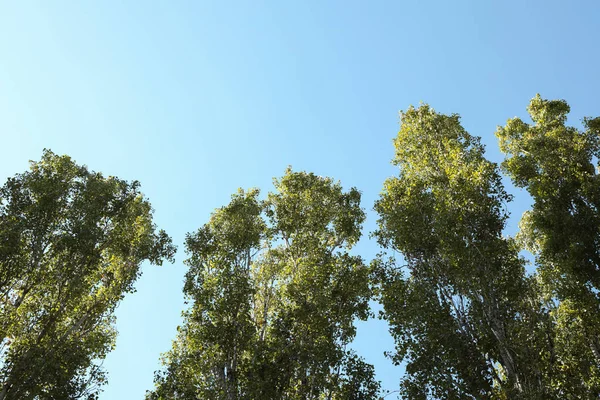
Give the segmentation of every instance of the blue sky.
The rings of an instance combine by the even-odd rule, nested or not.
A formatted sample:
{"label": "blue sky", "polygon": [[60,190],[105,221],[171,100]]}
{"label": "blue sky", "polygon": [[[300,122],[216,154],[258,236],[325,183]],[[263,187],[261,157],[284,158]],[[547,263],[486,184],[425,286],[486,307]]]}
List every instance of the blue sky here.
{"label": "blue sky", "polygon": [[[600,115],[599,76],[600,3],[596,1],[344,1],[211,1],[130,1],[0,2],[0,180],[26,169],[30,159],[40,159],[43,147],[70,156],[94,170],[130,180],[137,179],[154,206],[157,225],[167,230],[181,247],[175,265],[147,266],[134,294],[127,296],[117,312],[119,335],[116,350],[104,361],[111,378],[101,399],[139,399],[151,386],[160,353],[169,349],[182,311],[183,236],[204,224],[214,208],[224,205],[238,187],[260,187],[265,194],[287,166],[337,178],[345,187],[356,186],[363,192],[363,206],[369,212],[364,234],[374,229],[376,218],[371,209],[385,178],[395,173],[389,162],[393,154],[392,140],[398,128],[398,111],[423,100],[440,112],[461,114],[464,126],[473,134],[482,136],[491,160],[501,160],[494,135],[495,128],[512,116],[526,116],[525,107],[534,95],[566,99],[572,107],[570,122],[578,126],[582,117]],[[394,346],[382,321],[361,322],[355,346],[375,366],[385,388],[396,389],[401,372],[381,355]],[[508,232],[512,232],[529,199],[511,187],[516,199]],[[367,237],[356,249],[368,259],[379,250]]]}

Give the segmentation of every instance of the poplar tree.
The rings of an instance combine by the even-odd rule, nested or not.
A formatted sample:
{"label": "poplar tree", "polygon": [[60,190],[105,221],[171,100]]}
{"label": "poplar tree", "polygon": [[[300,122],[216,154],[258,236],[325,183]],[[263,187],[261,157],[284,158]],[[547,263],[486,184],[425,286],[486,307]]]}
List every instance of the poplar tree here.
{"label": "poplar tree", "polygon": [[313,174],[288,170],[282,178],[275,181],[275,190],[261,201],[257,190],[239,191],[228,205],[215,211],[207,224],[187,237],[186,249],[190,257],[185,261],[189,267],[183,291],[190,306],[184,313],[184,320],[172,348],[163,358],[164,368],[156,373],[156,388],[147,394],[147,399],[374,399],[379,391],[379,384],[375,381],[373,368],[348,348],[356,333],[354,320],[368,318],[371,293],[368,267],[359,256],[351,255],[348,250],[359,240],[365,215],[360,206],[360,193],[354,188],[344,193],[340,184]]}
{"label": "poplar tree", "polygon": [[553,323],[552,360],[556,370],[547,383],[553,386],[563,398],[600,398],[600,177],[598,173],[598,159],[600,155],[600,118],[584,118],[582,130],[565,124],[571,107],[563,100],[546,100],[537,95],[530,103],[527,109],[532,121],[531,125],[518,118],[510,119],[504,127],[499,127],[496,133],[506,157],[502,165],[516,186],[526,189],[533,199],[533,206],[521,218],[519,238],[524,247],[534,254],[546,307],[551,312]]}
{"label": "poplar tree", "polygon": [[77,164],[67,156],[58,156],[46,149],[40,162],[32,162],[29,171],[10,178],[0,189],[0,399],[95,399],[106,378],[100,362],[115,345],[114,310],[126,293],[134,291],[134,283],[140,275],[140,264],[145,261],[160,265],[165,258],[171,262],[175,249],[165,231],[157,231],[152,221],[152,211],[149,201],[139,192],[139,182],[128,183],[115,177],[106,177]]}
{"label": "poplar tree", "polygon": [[479,138],[471,135],[461,126],[458,115],[439,114],[427,105],[402,112],[400,130],[394,142],[395,150],[394,164],[399,167],[399,175],[386,180],[383,192],[375,207],[379,217],[379,228],[374,235],[385,249],[401,253],[402,260],[388,261],[382,258],[376,264],[381,287],[380,298],[397,348],[389,354],[397,364],[406,363],[406,374],[401,381],[401,396],[412,399],[435,398],[458,399],[508,398],[539,399],[550,396],[543,383],[547,365],[543,360],[549,355],[542,327],[548,324],[533,278],[527,278],[517,242],[502,235],[508,217],[507,204],[512,199],[503,187],[497,166],[486,159]]}

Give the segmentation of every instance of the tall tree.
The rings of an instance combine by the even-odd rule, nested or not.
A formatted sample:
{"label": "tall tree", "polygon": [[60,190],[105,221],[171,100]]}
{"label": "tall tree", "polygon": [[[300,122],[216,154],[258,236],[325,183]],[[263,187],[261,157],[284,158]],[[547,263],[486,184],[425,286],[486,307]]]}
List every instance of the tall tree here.
{"label": "tall tree", "polygon": [[31,162],[30,171],[11,177],[0,189],[0,399],[96,399],[99,388],[106,380],[99,363],[115,345],[114,310],[125,294],[134,290],[133,284],[140,274],[140,264],[146,260],[158,265],[165,259],[172,260],[175,250],[165,231],[157,231],[153,223],[151,206],[139,191],[139,182],[130,183],[113,177],[107,177],[76,164],[68,156],[58,156],[45,149],[41,162]]}
{"label": "tall tree", "polygon": [[170,352],[164,356],[164,369],[156,373],[156,389],[146,397],[154,399],[373,399],[379,391],[379,384],[375,382],[373,368],[347,348],[355,334],[354,319],[367,319],[370,296],[369,269],[360,258],[347,253],[359,239],[364,213],[360,207],[360,193],[355,189],[344,192],[339,183],[312,174],[288,170],[283,178],[275,181],[276,191],[260,202],[257,190],[237,192],[229,205],[217,210],[206,225],[186,239],[186,249],[190,255],[184,291],[191,306],[184,314],[184,322]]}
{"label": "tall tree", "polygon": [[514,240],[501,236],[508,214],[505,206],[511,199],[503,187],[497,166],[487,160],[479,140],[464,130],[457,115],[438,114],[426,104],[402,113],[401,128],[394,142],[396,151],[393,163],[399,167],[399,176],[387,179],[382,194],[375,207],[380,217],[376,236],[383,247],[402,253],[406,265],[379,260],[378,269],[384,314],[396,343],[396,349],[391,356],[396,363],[406,362],[406,375],[401,384],[401,395],[406,398],[478,399],[483,398],[547,398],[549,394],[542,383],[547,363],[541,361],[549,354],[542,333],[537,327],[546,323],[547,317],[543,312],[534,290],[535,282],[525,276],[524,261],[518,256],[519,249]]}
{"label": "tall tree", "polygon": [[520,240],[535,256],[546,299],[546,303],[552,314],[555,334],[553,350],[555,361],[560,366],[552,381],[553,386],[560,388],[564,398],[600,398],[600,176],[597,169],[600,152],[600,118],[587,118],[583,120],[584,130],[565,125],[570,108],[564,100],[546,100],[537,95],[530,103],[528,108],[533,124],[528,124],[518,118],[510,119],[505,126],[497,130],[501,150],[507,154],[503,166],[516,186],[526,188],[534,200],[532,209],[525,213],[521,221]]}
{"label": "tall tree", "polygon": [[188,234],[186,241],[186,250],[191,256],[185,262],[189,267],[185,280],[184,291],[187,301],[192,306],[184,312],[184,322],[170,352],[166,354],[164,362],[166,369],[157,374],[157,388],[150,398],[165,399],[238,399],[250,384],[245,373],[252,363],[251,352],[255,344],[256,329],[253,322],[252,309],[254,290],[251,281],[251,270],[266,234],[265,225],[261,217],[262,207],[258,199],[258,190],[240,191],[233,196],[229,205],[218,210],[213,214],[209,222],[193,234]]}

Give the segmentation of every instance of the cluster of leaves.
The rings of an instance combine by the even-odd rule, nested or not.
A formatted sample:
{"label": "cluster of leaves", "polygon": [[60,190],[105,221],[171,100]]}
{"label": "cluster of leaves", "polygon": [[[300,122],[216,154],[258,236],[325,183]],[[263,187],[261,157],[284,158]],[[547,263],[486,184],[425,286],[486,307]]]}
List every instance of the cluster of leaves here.
{"label": "cluster of leaves", "polygon": [[150,204],[139,192],[139,184],[126,182],[113,177],[105,177],[75,164],[68,156],[57,156],[46,150],[40,162],[32,163],[29,171],[9,179],[0,190],[0,399],[94,399],[106,378],[99,362],[114,346],[115,335],[113,311],[125,294],[132,291],[134,281],[140,276],[140,264],[146,260],[159,265],[163,259],[172,259],[175,249],[166,233],[155,229]]}
{"label": "cluster of leaves", "polygon": [[369,268],[360,257],[347,253],[358,240],[365,215],[360,206],[360,194],[355,188],[346,192],[330,179],[288,170],[283,178],[275,181],[276,191],[261,202],[258,190],[240,191],[232,197],[230,204],[216,211],[206,225],[186,238],[188,271],[184,291],[191,306],[184,314],[184,322],[171,350],[164,356],[164,369],[156,374],[156,390],[147,394],[147,399],[374,399],[379,391],[379,383],[374,381],[374,369],[346,347],[355,336],[354,320],[368,318],[371,293]]}

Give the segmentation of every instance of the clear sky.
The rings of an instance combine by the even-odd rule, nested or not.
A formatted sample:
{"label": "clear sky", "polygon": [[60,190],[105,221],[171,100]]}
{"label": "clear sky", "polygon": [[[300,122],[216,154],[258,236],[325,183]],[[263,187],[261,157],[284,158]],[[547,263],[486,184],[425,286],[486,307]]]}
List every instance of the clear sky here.
{"label": "clear sky", "polygon": [[[26,169],[28,160],[39,159],[45,147],[103,173],[141,182],[154,207],[157,225],[167,230],[181,247],[175,264],[161,267],[146,266],[135,293],[126,297],[117,312],[119,336],[116,350],[104,361],[111,378],[101,399],[140,399],[151,386],[160,353],[169,349],[182,311],[183,235],[204,225],[213,209],[226,204],[237,187],[259,187],[265,193],[272,188],[271,178],[282,175],[287,165],[339,179],[345,187],[356,186],[363,192],[363,207],[369,212],[364,234],[374,229],[376,217],[371,209],[385,178],[395,173],[389,162],[393,154],[392,140],[398,128],[398,111],[423,100],[440,112],[461,114],[464,126],[473,134],[482,136],[493,161],[501,160],[493,132],[511,116],[526,116],[525,107],[537,91],[547,98],[565,98],[572,107],[570,122],[578,125],[583,116],[600,116],[600,1],[270,1],[54,1],[0,1],[0,180]],[[403,369],[393,366],[381,354],[394,346],[383,323],[376,320],[361,324],[355,346],[376,368],[385,388],[395,389]],[[528,199],[511,188],[517,196],[509,231],[513,231]],[[356,249],[369,260],[379,249],[366,236]]]}

